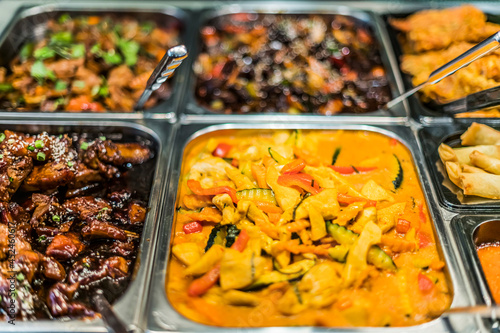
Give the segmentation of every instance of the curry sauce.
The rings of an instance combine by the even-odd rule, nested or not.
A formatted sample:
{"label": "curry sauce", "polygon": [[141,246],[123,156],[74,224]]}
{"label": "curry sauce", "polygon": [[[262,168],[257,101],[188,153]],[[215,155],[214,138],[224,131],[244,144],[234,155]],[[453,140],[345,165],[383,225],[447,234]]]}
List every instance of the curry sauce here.
{"label": "curry sauce", "polygon": [[443,259],[439,255],[427,206],[409,150],[399,141],[384,135],[367,131],[341,130],[224,130],[203,135],[193,140],[185,149],[179,186],[171,252],[166,281],[167,296],[173,307],[187,318],[203,324],[232,327],[305,326],[344,327],[355,326],[412,326],[432,320],[449,307],[453,296]]}

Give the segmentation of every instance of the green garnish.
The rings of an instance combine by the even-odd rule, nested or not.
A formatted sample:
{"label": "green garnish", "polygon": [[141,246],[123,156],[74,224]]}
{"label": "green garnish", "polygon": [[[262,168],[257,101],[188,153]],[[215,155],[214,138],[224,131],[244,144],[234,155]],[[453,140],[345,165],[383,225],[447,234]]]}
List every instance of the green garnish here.
{"label": "green garnish", "polygon": [[103,52],[102,57],[106,63],[112,65],[116,65],[121,64],[123,60],[120,54],[115,52],[115,51],[116,50],[112,49],[106,53],[104,53]]}
{"label": "green garnish", "polygon": [[82,142],[80,146],[81,149],[83,150],[87,150],[89,145],[87,142]]}
{"label": "green garnish", "polygon": [[14,178],[13,180],[13,177],[9,177],[9,181],[12,182],[13,182]]}
{"label": "green garnish", "polygon": [[38,239],[38,241],[43,241],[47,239],[46,235],[41,235]]}
{"label": "green garnish", "polygon": [[85,88],[86,85],[84,81],[78,80],[77,80],[73,82],[73,86],[79,89],[81,89]]}
{"label": "green garnish", "polygon": [[35,78],[39,83],[45,79],[48,78],[52,80],[56,80],[56,77],[53,71],[47,68],[41,60],[37,60],[39,61],[34,62],[31,68],[30,75]]}
{"label": "green garnish", "polygon": [[100,44],[95,44],[91,47],[90,52],[93,54],[99,55],[99,57],[102,52],[102,48],[101,50]]}
{"label": "green garnish", "polygon": [[6,136],[5,135],[4,133],[0,133],[0,142],[3,142],[4,141]]}
{"label": "green garnish", "polygon": [[141,25],[141,30],[148,34],[154,29],[155,25],[153,22],[146,22]]}
{"label": "green garnish", "polygon": [[56,222],[60,222],[61,220],[60,216],[56,215],[53,215],[52,218],[53,221]]}
{"label": "green garnish", "polygon": [[332,159],[332,165],[334,165],[335,164],[338,157],[340,153],[341,149],[341,147],[337,147],[334,152]]}
{"label": "green garnish", "polygon": [[63,91],[67,89],[67,83],[65,81],[59,80],[57,81],[56,81],[54,89],[57,91]]}
{"label": "green garnish", "polygon": [[54,57],[56,54],[56,52],[51,48],[47,46],[45,46],[43,47],[38,49],[34,51],[33,56],[38,60],[42,60]]}
{"label": "green garnish", "polygon": [[0,159],[3,159],[4,155],[2,154],[0,154]]}
{"label": "green garnish", "polygon": [[124,55],[125,59],[125,64],[129,66],[133,66],[137,63],[138,57],[137,57],[140,46],[136,41],[130,40],[126,40],[122,39],[118,42],[118,46],[122,54]]}
{"label": "green garnish", "polygon": [[51,43],[58,44],[71,44],[73,41],[73,37],[71,32],[69,31],[62,31],[56,33],[51,36]]}
{"label": "green garnish", "polygon": [[85,55],[86,50],[85,49],[85,45],[83,44],[76,44],[71,46],[71,57],[74,58],[83,58]]}
{"label": "green garnish", "polygon": [[22,282],[25,278],[23,274],[22,273],[18,273],[16,277],[18,281]]}
{"label": "green garnish", "polygon": [[96,85],[94,86],[93,86],[91,90],[91,94],[92,96],[96,96],[99,92],[100,88],[100,85]]}
{"label": "green garnish", "polygon": [[74,163],[73,161],[68,161],[67,163],[68,167],[73,167]]}
{"label": "green garnish", "polygon": [[8,92],[12,90],[13,90],[13,88],[11,84],[9,83],[0,83],[0,92]]}
{"label": "green garnish", "polygon": [[106,137],[105,136],[101,136],[98,138],[102,141],[105,141],[106,139]]}
{"label": "green garnish", "polygon": [[46,156],[45,153],[41,152],[37,153],[37,160],[40,161],[45,161]]}
{"label": "green garnish", "polygon": [[34,47],[34,43],[26,43],[22,48],[20,52],[20,57],[23,62],[25,61],[32,55]]}
{"label": "green garnish", "polygon": [[90,264],[85,261],[84,263],[83,261],[83,266],[87,268],[90,268]]}
{"label": "green garnish", "polygon": [[35,143],[35,147],[38,148],[43,148],[44,146],[44,142],[41,140],[36,140]]}
{"label": "green garnish", "polygon": [[109,89],[107,85],[104,85],[100,87],[98,94],[103,97],[105,97],[109,95]]}
{"label": "green garnish", "polygon": [[35,149],[35,147],[31,145],[28,145],[27,148],[29,151],[34,151]]}
{"label": "green garnish", "polygon": [[63,24],[70,20],[71,18],[69,14],[65,13],[66,14],[61,15],[58,20],[59,23],[62,24]]}

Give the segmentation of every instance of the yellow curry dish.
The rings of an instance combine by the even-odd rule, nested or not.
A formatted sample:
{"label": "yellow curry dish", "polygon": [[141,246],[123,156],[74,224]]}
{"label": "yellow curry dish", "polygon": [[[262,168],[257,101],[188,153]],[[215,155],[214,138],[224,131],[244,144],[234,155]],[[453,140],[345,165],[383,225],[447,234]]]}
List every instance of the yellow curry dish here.
{"label": "yellow curry dish", "polygon": [[185,317],[202,324],[231,327],[298,326],[349,327],[411,326],[427,322],[437,317],[450,306],[453,294],[443,258],[439,255],[427,205],[409,150],[396,139],[375,132],[352,130],[223,130],[202,135],[189,143],[184,153],[172,237],[171,257],[168,265],[166,283],[167,296],[172,306]]}

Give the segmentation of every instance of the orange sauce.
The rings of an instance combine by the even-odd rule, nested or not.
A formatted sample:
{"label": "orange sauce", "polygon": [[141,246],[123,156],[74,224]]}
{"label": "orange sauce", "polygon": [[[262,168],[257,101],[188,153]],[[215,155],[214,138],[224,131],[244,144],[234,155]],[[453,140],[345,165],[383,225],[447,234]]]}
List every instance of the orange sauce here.
{"label": "orange sauce", "polygon": [[499,266],[500,258],[500,244],[498,241],[497,243],[482,245],[477,249],[477,252],[491,292],[494,299],[497,304],[500,303],[500,264]]}
{"label": "orange sauce", "polygon": [[[225,291],[217,284],[203,295],[194,297],[188,295],[187,289],[196,277],[185,274],[187,266],[172,254],[169,262],[165,284],[169,301],[176,310],[189,319],[203,324],[230,327],[309,326],[338,327],[367,326],[409,326],[421,324],[437,317],[451,305],[452,291],[443,269],[444,264],[439,254],[427,205],[410,152],[402,143],[384,135],[366,131],[302,131],[299,138],[293,138],[293,131],[239,130],[226,130],[203,135],[193,140],[185,149],[177,199],[177,208],[185,210],[184,197],[192,194],[187,185],[187,180],[198,176],[202,168],[209,169],[206,163],[200,163],[200,159],[210,155],[219,143],[229,144],[233,147],[226,159],[230,163],[237,159],[243,174],[246,155],[252,163],[259,164],[272,146],[283,155],[293,159],[297,152],[286,145],[300,145],[304,158],[309,165],[324,166],[331,165],[333,155],[337,148],[341,148],[335,165],[367,167],[376,166],[375,170],[342,176],[356,191],[360,191],[369,180],[373,180],[388,191],[392,199],[378,201],[376,206],[377,212],[396,203],[405,203],[404,210],[399,216],[411,224],[405,234],[397,233],[395,227],[383,232],[383,236],[390,239],[398,239],[413,246],[411,250],[399,249],[379,243],[382,250],[391,257],[398,271],[379,270],[370,264],[354,285],[343,286],[340,278],[338,287],[330,300],[322,299],[321,291],[316,293],[316,298],[310,297],[308,290],[320,289],[322,284],[313,280],[312,285],[306,285],[307,272],[301,280],[275,283],[259,290],[245,291],[249,296],[259,299],[254,305],[236,305],[227,300]],[[184,215],[179,209],[176,214],[172,234],[172,246],[189,242],[198,244],[203,252],[215,223],[203,223],[203,232],[187,234],[182,230],[186,221]],[[295,304],[295,308],[286,313],[282,310],[285,293],[295,287],[302,296],[303,304]],[[317,255],[316,264],[336,268],[340,277],[346,264],[333,260],[329,256]],[[394,189],[394,180],[398,171],[394,156],[398,156],[404,175],[400,187]],[[273,258],[262,250],[262,256],[267,262],[266,270],[273,270]],[[200,179],[216,178],[217,171],[211,168]],[[325,247],[337,245],[326,237],[324,241]],[[217,185],[231,184],[225,177]],[[352,228],[352,221],[345,224],[346,228]],[[314,241],[317,247],[322,241]],[[342,186],[338,186],[338,191],[342,191]]]}

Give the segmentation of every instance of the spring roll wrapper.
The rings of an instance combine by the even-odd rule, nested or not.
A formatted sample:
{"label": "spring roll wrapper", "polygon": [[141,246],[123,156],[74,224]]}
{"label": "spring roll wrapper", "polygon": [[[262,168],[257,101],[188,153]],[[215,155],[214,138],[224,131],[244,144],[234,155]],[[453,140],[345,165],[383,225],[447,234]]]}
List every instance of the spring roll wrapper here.
{"label": "spring roll wrapper", "polygon": [[497,175],[485,173],[462,173],[460,178],[462,182],[464,194],[467,195],[480,196],[485,198],[496,199],[500,199],[500,175]]}
{"label": "spring roll wrapper", "polygon": [[493,174],[500,175],[500,159],[495,158],[484,154],[476,150],[470,154],[470,160],[473,165],[486,171]]}
{"label": "spring roll wrapper", "polygon": [[455,152],[453,148],[452,149],[449,145],[442,143],[441,144],[438,148],[438,153],[443,164],[446,164],[446,162],[458,162],[458,159]]}
{"label": "spring roll wrapper", "polygon": [[465,164],[463,165],[462,166],[462,172],[465,173],[488,173],[488,172],[480,168],[474,166],[470,166],[470,165]]}
{"label": "spring roll wrapper", "polygon": [[485,155],[500,159],[500,145],[481,145],[479,146],[469,147],[453,148],[453,150],[457,159],[456,161],[462,165],[464,164],[471,165],[470,156],[475,150]]}
{"label": "spring roll wrapper", "polygon": [[500,143],[500,132],[486,125],[477,123],[474,122],[465,132],[461,135],[462,145],[466,146],[479,145],[494,145]]}
{"label": "spring roll wrapper", "polygon": [[455,162],[446,162],[445,165],[446,171],[448,175],[449,180],[454,184],[460,188],[462,188],[461,177],[462,172],[459,164]]}

